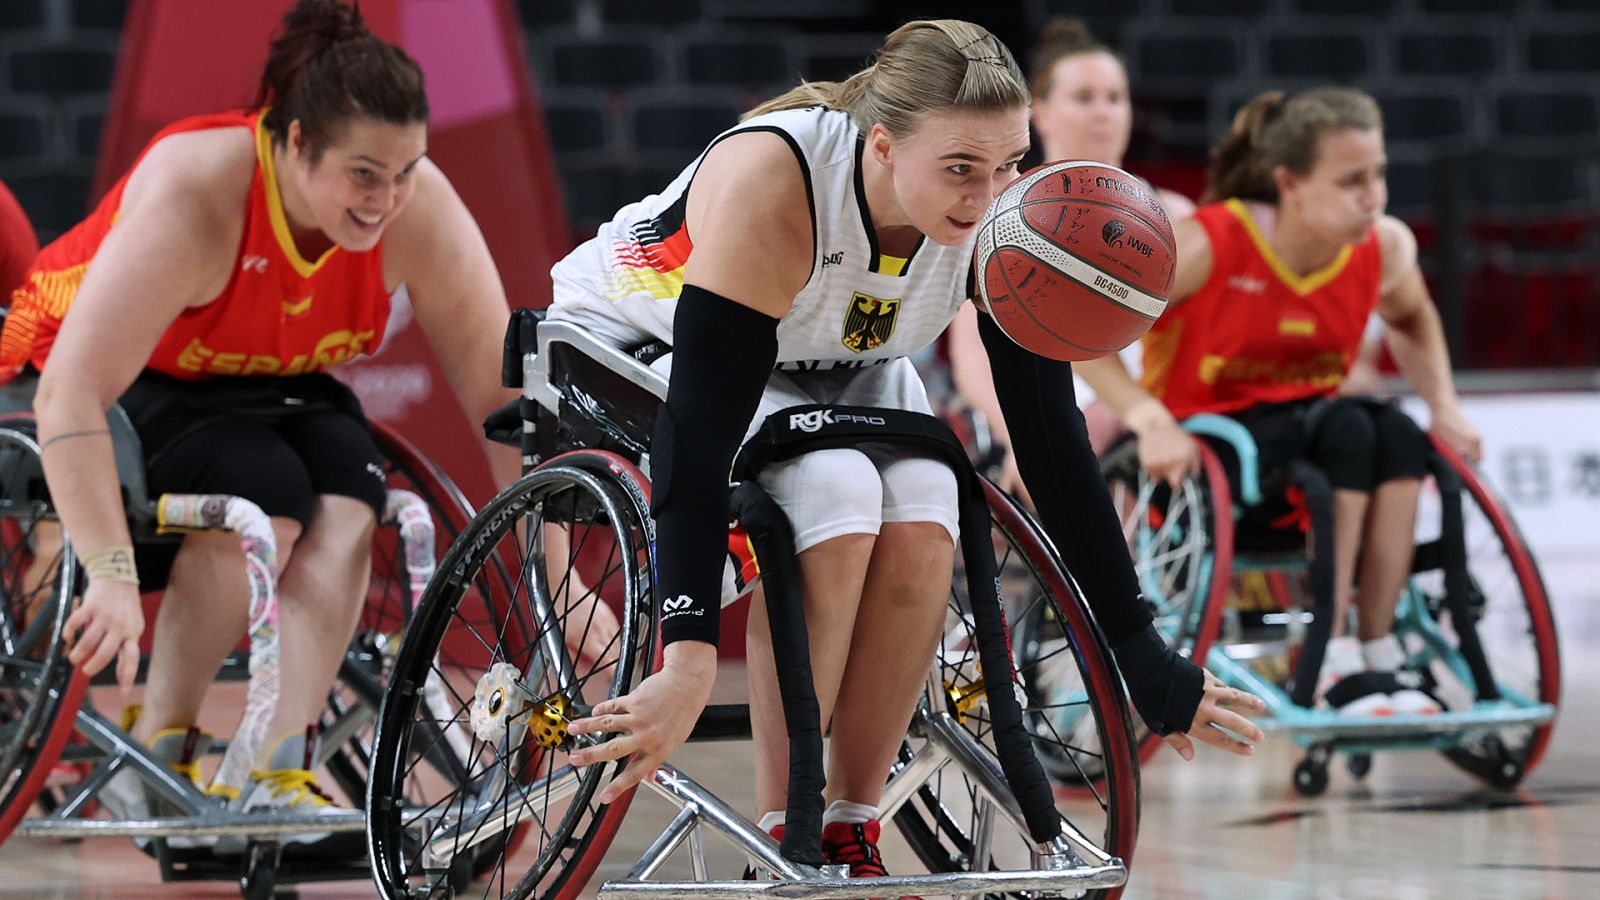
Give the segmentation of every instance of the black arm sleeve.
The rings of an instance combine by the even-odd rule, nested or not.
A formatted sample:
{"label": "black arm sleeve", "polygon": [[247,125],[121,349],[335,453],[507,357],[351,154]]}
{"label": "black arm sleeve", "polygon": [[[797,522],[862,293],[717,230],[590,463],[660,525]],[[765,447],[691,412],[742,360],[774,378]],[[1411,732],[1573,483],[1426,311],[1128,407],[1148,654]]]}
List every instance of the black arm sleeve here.
{"label": "black arm sleeve", "polygon": [[1197,665],[1169,648],[1152,622],[1152,616],[1142,596],[1122,530],[1088,438],[1083,416],[1076,404],[1070,364],[1033,355],[1007,338],[987,315],[979,315],[979,329],[991,362],[996,388],[1022,478],[1036,503],[1042,524],[1062,554],[1110,644],[1134,705],[1148,726],[1158,735],[1189,731],[1204,694],[1204,674]]}
{"label": "black arm sleeve", "polygon": [[657,528],[655,551],[656,584],[664,644],[687,639],[716,643],[719,635],[720,592],[726,552],[730,468],[740,440],[756,411],[777,356],[777,319],[698,287],[685,284],[674,317],[673,355],[667,400],[658,414],[651,448],[652,508]]}
{"label": "black arm sleeve", "polygon": [[1021,476],[1035,502],[1045,530],[1057,546],[1112,646],[1141,630],[1151,621],[1151,614],[1142,599],[1124,535],[1088,438],[1086,424],[1076,404],[1070,364],[1037,356],[1008,339],[988,315],[979,314],[979,330],[991,363],[996,389]]}

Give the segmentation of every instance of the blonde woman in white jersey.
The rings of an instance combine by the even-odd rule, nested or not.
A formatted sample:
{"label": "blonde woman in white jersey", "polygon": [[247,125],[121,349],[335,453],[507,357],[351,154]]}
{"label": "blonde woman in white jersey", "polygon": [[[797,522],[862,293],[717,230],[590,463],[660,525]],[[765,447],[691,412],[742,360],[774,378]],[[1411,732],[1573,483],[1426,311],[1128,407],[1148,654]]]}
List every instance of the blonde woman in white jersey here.
{"label": "blonde woman in white jersey", "polygon": [[[1096,39],[1080,19],[1060,17],[1048,21],[1031,55],[1033,124],[1042,142],[1044,160],[1091,160],[1121,167],[1131,137],[1132,111],[1128,74],[1123,63],[1111,48]],[[948,338],[953,383],[967,405],[983,415],[992,434],[1004,446],[1010,447],[1010,436],[981,348],[974,311],[965,309],[952,324]],[[1083,381],[1075,376],[1076,400],[1083,411],[1092,445],[1097,454],[1103,453],[1121,431],[1120,423]],[[1191,216],[1196,206],[1183,195],[1161,188],[1154,189],[1173,222]],[[1002,489],[1024,498],[1029,497],[1018,476],[1015,456],[1008,454],[998,483]],[[1132,372],[1138,373],[1141,359],[1140,346],[1136,343],[1119,354]]]}
{"label": "blonde woman in white jersey", "polygon": [[[798,403],[838,403],[930,411],[922,386],[906,357],[935,340],[967,299],[974,227],[1028,148],[1027,89],[1010,52],[986,31],[967,22],[911,22],[890,35],[875,64],[844,83],[808,83],[758,108],[711,146],[660,194],[626,207],[590,241],[555,267],[552,318],[584,324],[622,346],[660,338],[675,351],[657,364],[671,373],[652,448],[658,592],[677,602],[663,617],[664,665],[629,695],[603,702],[571,731],[614,734],[612,741],[573,754],[578,765],[633,755],[633,762],[598,798],[608,803],[646,776],[683,742],[710,694],[716,666],[717,613],[726,543],[727,475],[736,447],[769,412]],[[906,729],[942,627],[956,532],[956,481],[947,468],[927,460],[840,449],[814,452],[767,470],[760,480],[793,521],[821,721],[832,723],[823,853],[861,876],[881,875],[876,803]],[[1056,422],[1016,441],[1023,468],[1052,466],[1061,489],[1036,495],[1047,528],[1063,548],[1113,646],[1141,715],[1189,757],[1192,737],[1241,753],[1251,750],[1212,725],[1257,739],[1260,731],[1232,709],[1259,709],[1257,699],[1228,688],[1164,647],[1139,596],[1125,546],[1078,417],[1025,411],[1072,407],[1070,374],[1007,341],[991,324],[984,330],[1004,402],[1017,418]],[[747,646],[761,827],[781,824],[787,767],[785,734],[765,610],[752,604]]]}

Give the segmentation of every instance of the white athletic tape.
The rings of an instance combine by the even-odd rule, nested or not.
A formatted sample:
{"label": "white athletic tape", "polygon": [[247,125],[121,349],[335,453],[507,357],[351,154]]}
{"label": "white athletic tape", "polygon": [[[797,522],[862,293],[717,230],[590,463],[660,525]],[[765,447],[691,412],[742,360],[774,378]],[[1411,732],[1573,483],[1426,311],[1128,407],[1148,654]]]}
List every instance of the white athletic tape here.
{"label": "white athletic tape", "polygon": [[[401,489],[391,489],[387,492],[383,521],[398,526],[408,578],[411,614],[420,609],[423,594],[436,569],[436,527],[427,504],[415,493]],[[471,741],[465,728],[460,727],[440,675],[441,668],[437,656],[424,684],[423,702],[431,718],[445,728],[444,736],[463,765],[470,768]]]}
{"label": "white athletic tape", "polygon": [[255,504],[242,498],[223,495],[162,495],[158,505],[158,519],[164,526],[204,529],[226,529],[238,535],[244,553],[249,590],[248,613],[250,642],[247,697],[244,712],[213,783],[241,789],[247,782],[264,742],[279,696],[280,654],[276,568],[276,541],[269,517]]}

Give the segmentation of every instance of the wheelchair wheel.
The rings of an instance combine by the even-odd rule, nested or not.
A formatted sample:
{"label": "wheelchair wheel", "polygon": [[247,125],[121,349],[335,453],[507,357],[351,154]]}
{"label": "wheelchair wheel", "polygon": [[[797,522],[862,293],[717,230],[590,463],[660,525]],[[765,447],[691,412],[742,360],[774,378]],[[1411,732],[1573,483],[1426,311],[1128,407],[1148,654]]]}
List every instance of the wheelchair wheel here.
{"label": "wheelchair wheel", "polygon": [[[1232,568],[1232,505],[1224,470],[1214,452],[1202,442],[1196,442],[1201,461],[1200,471],[1185,477],[1177,488],[1151,483],[1140,468],[1136,444],[1128,442],[1111,451],[1102,462],[1102,473],[1121,520],[1141,586],[1159,630],[1172,646],[1202,665],[1220,629]],[[1134,716],[1133,725],[1141,762],[1147,762],[1164,743]],[[1084,774],[1078,768],[1046,754],[1047,771],[1064,786],[1078,786]]]}
{"label": "wheelchair wheel", "polygon": [[[984,486],[994,520],[993,536],[1006,618],[1013,630],[1012,643],[1027,700],[1023,713],[1041,758],[1057,769],[1070,769],[1090,789],[1079,795],[1058,798],[1058,809],[1066,821],[1109,855],[1131,861],[1138,824],[1138,769],[1127,706],[1107,645],[1065,569],[1030,516],[986,480]],[[968,776],[949,766],[934,775],[895,815],[896,823],[925,866],[935,872],[1028,865],[1031,842],[1008,827],[986,824],[991,809]],[[964,578],[958,571],[939,657],[936,688],[947,713],[992,753],[993,749]]]}
{"label": "wheelchair wheel", "polygon": [[[373,423],[374,436],[383,458],[388,490],[409,492],[421,501],[434,528],[434,544],[426,548],[426,563],[414,566],[407,558],[399,524],[381,524],[375,535],[366,601],[323,719],[325,763],[333,781],[350,804],[359,807],[365,804],[378,709],[406,630],[413,617],[422,584],[428,580],[440,548],[447,546],[471,521],[472,507],[456,485],[402,436],[381,423]],[[427,807],[442,785],[450,784],[450,773],[463,771],[465,749],[457,744],[443,745],[430,759],[425,774],[407,780],[406,804]],[[469,870],[474,875],[497,857],[493,851],[512,852],[527,828],[517,828],[496,844],[479,845]],[[483,576],[494,579],[501,595],[510,595],[511,576],[502,566],[494,565]],[[442,707],[442,694],[436,691],[424,699]]]}
{"label": "wheelchair wheel", "polygon": [[[465,882],[463,858],[487,880],[486,897],[575,897],[599,863],[631,801],[631,795],[607,807],[593,802],[598,788],[621,770],[625,761],[577,769],[565,760],[571,741],[564,724],[601,700],[629,692],[641,678],[655,641],[649,553],[651,525],[643,479],[631,465],[609,454],[578,452],[552,459],[500,494],[474,518],[445,555],[404,638],[380,712],[367,801],[369,850],[376,881],[385,898],[420,896],[442,884]],[[595,602],[621,603],[620,631],[595,655],[571,653],[593,626]],[[426,767],[453,771],[425,807],[409,803],[411,778],[428,777]],[[500,843],[517,825],[528,825],[526,846],[513,862]],[[450,706],[443,716],[426,701],[430,680],[444,692]],[[547,553],[555,528],[565,531],[565,553]],[[475,858],[482,846],[494,848],[491,862]],[[502,582],[495,572],[501,566],[514,577]]]}
{"label": "wheelchair wheel", "polygon": [[[1530,551],[1498,496],[1457,453],[1437,441],[1435,450],[1463,479],[1462,501],[1470,600],[1478,616],[1477,630],[1502,703],[1518,706],[1560,703],[1560,663],[1554,621],[1544,586]],[[1511,788],[1536,767],[1546,751],[1554,726],[1554,720],[1537,725],[1501,728],[1473,737],[1444,753],[1458,767],[1496,787]],[[1444,600],[1443,577],[1438,571],[1422,571],[1413,578],[1414,592],[1437,627],[1431,642],[1408,636],[1407,646],[1430,660],[1430,669],[1438,681],[1440,697],[1449,709],[1464,709],[1474,701],[1473,683],[1455,651],[1456,635]],[[1439,535],[1437,491],[1425,496],[1419,520],[1418,569],[1428,562],[1429,541]]]}
{"label": "wheelchair wheel", "polygon": [[29,811],[74,727],[88,680],[66,660],[64,630],[76,589],[76,565],[50,510],[31,422],[0,421],[0,842],[4,841]]}

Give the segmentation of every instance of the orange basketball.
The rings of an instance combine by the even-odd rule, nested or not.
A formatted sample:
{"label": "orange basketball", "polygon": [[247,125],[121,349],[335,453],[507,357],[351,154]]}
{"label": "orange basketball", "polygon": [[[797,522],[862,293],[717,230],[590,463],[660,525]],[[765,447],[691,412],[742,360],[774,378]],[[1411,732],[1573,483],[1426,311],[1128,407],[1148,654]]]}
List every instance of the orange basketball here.
{"label": "orange basketball", "polygon": [[1170,220],[1150,187],[1117,167],[1091,162],[1056,162],[1032,170],[1001,192],[979,224],[974,256],[977,289],[997,324],[1016,343],[1035,353],[1058,360],[1090,360],[1114,353],[1142,337],[1164,310],[1174,277],[1175,245]]}

